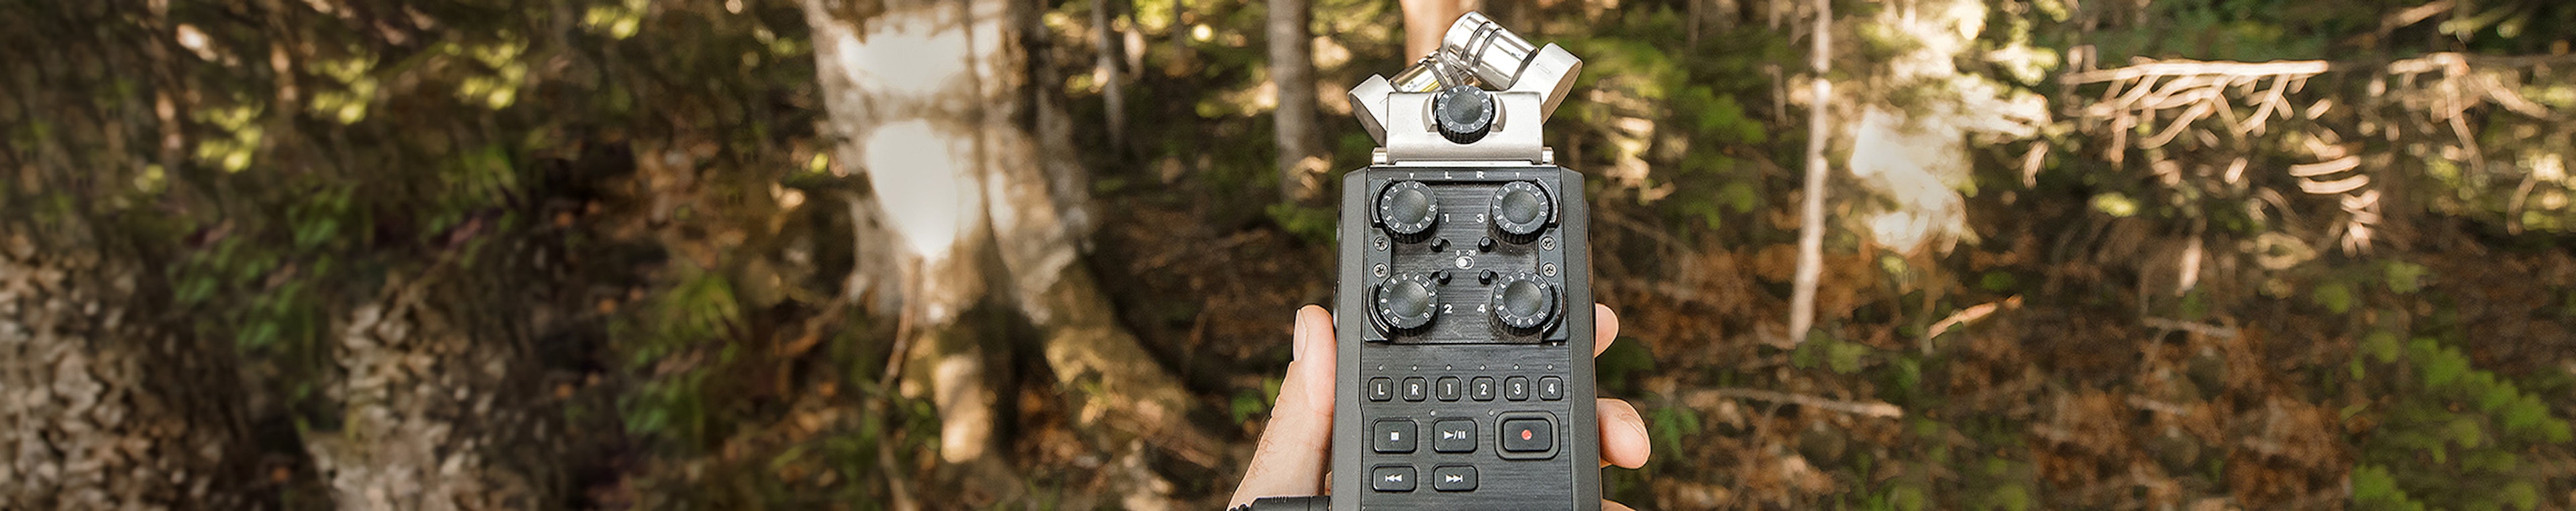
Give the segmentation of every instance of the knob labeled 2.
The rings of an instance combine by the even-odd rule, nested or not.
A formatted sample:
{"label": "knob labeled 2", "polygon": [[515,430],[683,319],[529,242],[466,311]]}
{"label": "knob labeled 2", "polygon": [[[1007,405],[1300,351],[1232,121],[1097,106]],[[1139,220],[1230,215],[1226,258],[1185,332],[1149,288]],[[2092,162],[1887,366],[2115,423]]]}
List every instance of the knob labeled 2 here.
{"label": "knob labeled 2", "polygon": [[1432,275],[1419,273],[1409,273],[1395,276],[1377,286],[1374,292],[1374,312],[1380,326],[1390,333],[1396,333],[1417,330],[1431,323],[1438,310],[1439,288]]}

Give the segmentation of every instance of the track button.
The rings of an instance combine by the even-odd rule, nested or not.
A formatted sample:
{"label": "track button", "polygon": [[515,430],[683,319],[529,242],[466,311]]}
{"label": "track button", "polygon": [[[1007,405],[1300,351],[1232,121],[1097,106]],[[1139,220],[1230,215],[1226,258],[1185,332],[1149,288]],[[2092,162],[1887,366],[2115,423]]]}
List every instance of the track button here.
{"label": "track button", "polygon": [[1384,492],[1407,492],[1414,491],[1418,483],[1415,470],[1412,466],[1391,465],[1375,467],[1372,471],[1370,479],[1372,488],[1377,491]]}
{"label": "track button", "polygon": [[1435,467],[1431,476],[1433,484],[1435,490],[1446,492],[1469,491],[1476,490],[1478,483],[1478,473],[1476,467],[1465,465],[1447,465]]}
{"label": "track button", "polygon": [[1393,381],[1387,377],[1378,377],[1370,380],[1368,390],[1368,399],[1372,401],[1384,402],[1393,399]]}

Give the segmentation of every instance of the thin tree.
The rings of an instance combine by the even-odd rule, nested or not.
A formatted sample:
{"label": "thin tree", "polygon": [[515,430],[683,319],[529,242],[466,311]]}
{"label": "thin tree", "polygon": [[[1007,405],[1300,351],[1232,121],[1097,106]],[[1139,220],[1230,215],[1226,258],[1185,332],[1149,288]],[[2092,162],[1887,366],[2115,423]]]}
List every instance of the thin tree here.
{"label": "thin tree", "polygon": [[1827,75],[1829,69],[1831,16],[1830,0],[1812,0],[1815,11],[1810,60],[1812,70],[1809,134],[1798,253],[1788,333],[1794,342],[1803,342],[1814,322],[1816,290],[1821,273],[1826,179],[1830,170],[1825,154],[1830,130],[1828,114],[1832,87]]}
{"label": "thin tree", "polygon": [[1307,0],[1274,0],[1269,2],[1267,26],[1270,75],[1277,95],[1277,107],[1274,114],[1278,152],[1276,159],[1281,200],[1292,203],[1311,201],[1320,193],[1324,160],[1320,155],[1316,123],[1315,88],[1310,46],[1309,7]]}

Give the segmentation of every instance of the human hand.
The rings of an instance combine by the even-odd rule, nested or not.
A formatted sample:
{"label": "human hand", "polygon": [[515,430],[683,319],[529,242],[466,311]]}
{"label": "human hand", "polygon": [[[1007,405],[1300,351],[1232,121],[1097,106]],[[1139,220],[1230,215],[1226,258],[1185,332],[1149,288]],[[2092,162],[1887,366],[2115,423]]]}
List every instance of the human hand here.
{"label": "human hand", "polygon": [[[1293,358],[1252,462],[1227,507],[1241,506],[1261,497],[1322,495],[1329,465],[1335,382],[1335,336],[1331,314],[1320,306],[1308,305],[1297,312],[1293,334]],[[1652,452],[1642,417],[1630,403],[1615,399],[1597,399],[1602,466],[1615,465],[1631,469],[1643,466]],[[1619,322],[1607,306],[1596,305],[1596,336],[1594,347],[1596,357],[1616,339]],[[1604,500],[1604,510],[1629,510],[1626,506]]]}

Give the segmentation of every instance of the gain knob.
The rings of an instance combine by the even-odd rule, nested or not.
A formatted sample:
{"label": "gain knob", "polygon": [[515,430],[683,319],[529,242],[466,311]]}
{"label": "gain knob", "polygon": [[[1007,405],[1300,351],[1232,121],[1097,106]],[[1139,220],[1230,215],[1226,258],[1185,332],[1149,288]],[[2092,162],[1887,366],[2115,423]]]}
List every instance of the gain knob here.
{"label": "gain knob", "polygon": [[1502,238],[1516,242],[1527,242],[1543,229],[1552,216],[1553,206],[1545,191],[1533,183],[1523,181],[1508,182],[1496,189],[1490,207],[1493,230]]}
{"label": "gain knob", "polygon": [[1392,332],[1400,332],[1418,329],[1430,324],[1436,313],[1439,294],[1438,286],[1431,274],[1417,273],[1395,275],[1378,286],[1374,293],[1374,311],[1381,325]]}
{"label": "gain knob", "polygon": [[1538,276],[1526,273],[1506,275],[1493,287],[1490,310],[1494,320],[1509,330],[1521,333],[1534,333],[1548,325],[1555,319],[1559,307],[1555,287],[1543,281]]}
{"label": "gain knob", "polygon": [[1430,189],[1422,183],[1415,181],[1402,181],[1390,185],[1382,192],[1377,201],[1377,217],[1387,230],[1399,239],[1416,240],[1430,231],[1438,216],[1437,203]]}
{"label": "gain knob", "polygon": [[1471,144],[1484,138],[1491,130],[1496,114],[1496,105],[1490,93],[1472,85],[1459,85],[1442,90],[1433,98],[1432,105],[1438,130],[1447,140],[1460,144]]}

